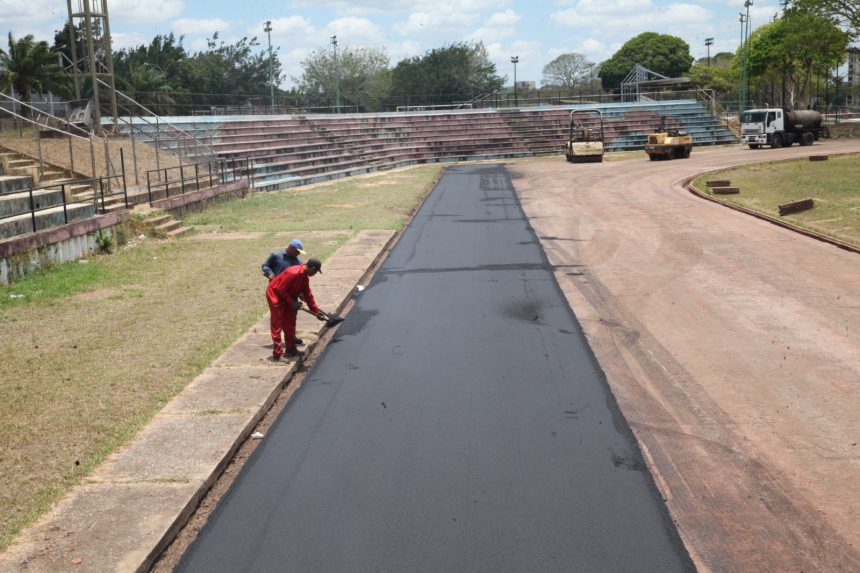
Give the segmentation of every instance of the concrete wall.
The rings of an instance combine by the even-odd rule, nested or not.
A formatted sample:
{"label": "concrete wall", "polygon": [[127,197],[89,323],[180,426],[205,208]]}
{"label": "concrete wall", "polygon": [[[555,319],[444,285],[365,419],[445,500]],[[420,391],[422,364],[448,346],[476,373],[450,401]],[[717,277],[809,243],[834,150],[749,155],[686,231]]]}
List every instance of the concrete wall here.
{"label": "concrete wall", "polygon": [[47,264],[73,261],[93,253],[97,250],[97,238],[99,231],[115,234],[114,228],[124,223],[129,217],[129,211],[121,211],[60,226],[21,236],[0,240],[0,284],[7,284],[10,280],[21,277]]}
{"label": "concrete wall", "polygon": [[[21,277],[47,264],[70,262],[94,253],[98,250],[97,237],[99,232],[106,232],[114,236],[114,244],[118,244],[117,236],[123,234],[124,224],[129,219],[129,211],[119,211],[27,234],[0,240],[0,284],[8,284],[10,280]],[[204,209],[214,201],[243,197],[250,192],[249,181],[244,179],[181,195],[153,201],[152,206],[179,216],[191,211]]]}

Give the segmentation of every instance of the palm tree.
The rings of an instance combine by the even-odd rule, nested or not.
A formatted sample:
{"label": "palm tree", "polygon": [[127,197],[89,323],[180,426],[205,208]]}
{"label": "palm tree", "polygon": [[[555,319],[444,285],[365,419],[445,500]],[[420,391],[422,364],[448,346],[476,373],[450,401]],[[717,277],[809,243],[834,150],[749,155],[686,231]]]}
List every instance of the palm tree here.
{"label": "palm tree", "polygon": [[[45,41],[35,42],[33,35],[27,35],[16,41],[10,31],[8,38],[9,47],[7,52],[0,48],[0,90],[7,91],[11,85],[22,101],[31,102],[32,93],[52,92],[63,95],[68,94],[68,74],[59,63],[57,54],[52,52]],[[23,115],[31,118],[31,109],[25,107]]]}

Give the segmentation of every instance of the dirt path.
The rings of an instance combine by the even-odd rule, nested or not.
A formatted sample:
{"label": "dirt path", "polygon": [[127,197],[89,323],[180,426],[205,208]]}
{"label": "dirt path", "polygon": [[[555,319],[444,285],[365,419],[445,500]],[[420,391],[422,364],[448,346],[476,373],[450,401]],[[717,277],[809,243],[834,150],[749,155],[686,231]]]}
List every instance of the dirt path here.
{"label": "dirt path", "polygon": [[[679,187],[690,175],[736,164],[810,155],[809,147],[775,150],[722,149],[696,153],[688,160],[668,162],[629,161],[569,166],[560,158],[508,165],[524,207],[556,271],[556,275],[647,457],[679,530],[700,571],[817,571],[860,570],[860,355],[860,256],[697,198]],[[857,141],[836,141],[813,148],[815,153],[860,152]]]}

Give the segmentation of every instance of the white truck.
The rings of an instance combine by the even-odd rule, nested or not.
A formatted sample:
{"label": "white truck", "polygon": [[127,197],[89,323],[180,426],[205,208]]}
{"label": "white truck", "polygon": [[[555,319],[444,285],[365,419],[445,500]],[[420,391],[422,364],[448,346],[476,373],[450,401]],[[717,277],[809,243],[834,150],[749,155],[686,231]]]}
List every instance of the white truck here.
{"label": "white truck", "polygon": [[826,128],[822,127],[822,117],[819,112],[812,110],[803,110],[793,111],[779,108],[748,109],[741,113],[741,141],[748,145],[750,149],[757,149],[764,145],[768,145],[772,148],[787,147],[795,143],[805,146],[811,145],[821,137],[826,135]]}

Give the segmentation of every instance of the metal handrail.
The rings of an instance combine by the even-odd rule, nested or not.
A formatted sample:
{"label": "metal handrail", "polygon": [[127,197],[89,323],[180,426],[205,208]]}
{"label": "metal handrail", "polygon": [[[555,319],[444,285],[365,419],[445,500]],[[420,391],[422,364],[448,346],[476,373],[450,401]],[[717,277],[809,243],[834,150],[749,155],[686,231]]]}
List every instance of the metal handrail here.
{"label": "metal handrail", "polygon": [[[125,183],[124,174],[105,176],[95,178],[67,181],[57,184],[31,188],[27,190],[30,207],[29,211],[24,211],[10,215],[0,216],[0,222],[29,214],[31,219],[32,230],[35,234],[39,229],[37,224],[36,213],[63,206],[64,224],[69,224],[68,206],[74,204],[84,204],[84,201],[67,201],[66,196],[66,187],[72,185],[89,185],[94,189],[93,198],[93,204],[96,209],[97,214],[104,214],[106,210],[106,199],[114,196],[123,195],[125,209],[129,207],[128,195]],[[58,204],[36,208],[34,195],[40,191],[55,190],[59,188],[62,198],[62,205]],[[113,180],[121,181],[122,189],[116,192],[111,192]],[[101,201],[101,209],[98,208]],[[104,193],[107,187],[108,192]]]}
{"label": "metal handrail", "polygon": [[[185,135],[205,150],[213,157],[216,155],[211,146],[201,141],[194,136],[194,134],[185,131],[168,122],[163,121],[163,118],[145,106],[119,90],[114,90],[116,94],[134,104],[147,113],[156,118],[156,129],[158,129],[158,120],[161,119],[163,124],[173,129],[178,133]],[[103,81],[99,79],[98,81],[106,87],[111,87]],[[151,125],[151,122],[140,116],[136,116],[141,119],[142,119]]]}
{"label": "metal handrail", "polygon": [[[220,159],[192,164],[147,171],[147,190],[149,204],[153,203],[155,195],[162,187],[166,198],[171,197],[171,189],[176,187],[178,182],[179,195],[187,194],[189,187],[194,191],[199,190],[201,182],[206,182],[210,184],[215,180],[220,183],[238,180],[237,173],[244,176],[253,184],[253,173],[249,159],[229,162],[221,157]],[[186,171],[193,168],[193,175],[186,176]],[[153,182],[153,173],[159,177]],[[239,164],[242,168],[236,168]],[[178,171],[178,176],[174,174]]]}

